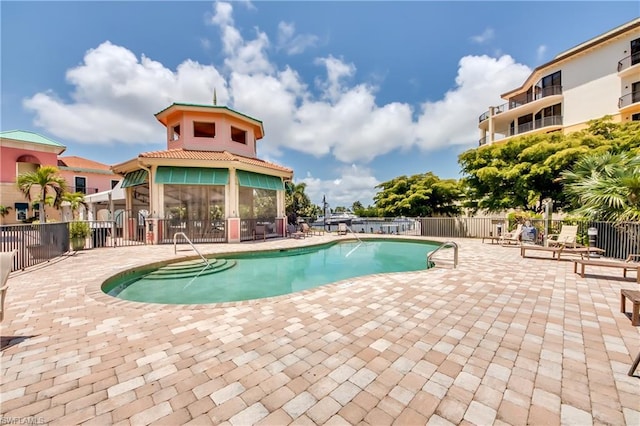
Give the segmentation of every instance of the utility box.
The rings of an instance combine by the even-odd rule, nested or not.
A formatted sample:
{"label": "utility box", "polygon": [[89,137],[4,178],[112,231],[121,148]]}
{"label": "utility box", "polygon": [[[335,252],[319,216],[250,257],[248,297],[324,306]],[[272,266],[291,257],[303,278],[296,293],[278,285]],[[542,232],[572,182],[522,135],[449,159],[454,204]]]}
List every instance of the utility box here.
{"label": "utility box", "polygon": [[[587,233],[588,237],[588,241],[589,247],[597,247],[597,238],[598,232],[597,228],[593,227],[589,227]],[[600,257],[597,253],[591,253],[590,252],[589,257],[593,257],[595,258]]]}

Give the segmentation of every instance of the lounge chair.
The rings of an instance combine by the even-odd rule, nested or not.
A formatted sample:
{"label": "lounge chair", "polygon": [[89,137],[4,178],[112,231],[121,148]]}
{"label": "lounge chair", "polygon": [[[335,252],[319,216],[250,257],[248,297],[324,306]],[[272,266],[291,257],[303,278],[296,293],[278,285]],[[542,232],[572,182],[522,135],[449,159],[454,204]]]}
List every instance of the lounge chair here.
{"label": "lounge chair", "polygon": [[562,246],[576,248],[577,246],[577,239],[578,225],[563,225],[559,234],[550,234],[547,236],[546,245],[549,247],[558,246]]}
{"label": "lounge chair", "polygon": [[338,226],[337,234],[340,235],[346,235],[348,230],[347,225],[346,223],[339,223]]}
{"label": "lounge chair", "polygon": [[522,228],[523,226],[522,224],[518,224],[516,228],[509,232],[504,233],[500,237],[499,243],[502,245],[514,243],[519,244],[521,243]]}
{"label": "lounge chair", "polygon": [[266,236],[267,232],[266,229],[266,225],[256,225],[254,230],[253,233],[253,239],[256,240],[256,239],[261,237],[265,242],[266,240]]}
{"label": "lounge chair", "polygon": [[301,230],[305,235],[306,236],[313,236],[314,234],[314,232],[307,223],[302,223],[301,226]]}
{"label": "lounge chair", "polygon": [[292,224],[291,224],[287,226],[287,236],[290,238],[298,239],[303,238],[305,238],[305,233],[297,230],[296,226]]}
{"label": "lounge chair", "polygon": [[0,253],[0,321],[2,321],[4,316],[4,303],[6,294],[8,287],[8,278],[13,266],[13,259],[18,250],[14,250],[10,252],[4,252]]}
{"label": "lounge chair", "polygon": [[[589,266],[608,267],[622,269],[623,271],[623,277],[626,278],[628,270],[636,270],[636,280],[639,285],[640,283],[640,262],[636,261],[640,258],[640,254],[630,254],[625,261],[605,260],[581,259],[574,260],[574,273],[579,273],[581,277],[585,278],[585,266]],[[578,265],[580,265],[580,272],[578,272]]]}

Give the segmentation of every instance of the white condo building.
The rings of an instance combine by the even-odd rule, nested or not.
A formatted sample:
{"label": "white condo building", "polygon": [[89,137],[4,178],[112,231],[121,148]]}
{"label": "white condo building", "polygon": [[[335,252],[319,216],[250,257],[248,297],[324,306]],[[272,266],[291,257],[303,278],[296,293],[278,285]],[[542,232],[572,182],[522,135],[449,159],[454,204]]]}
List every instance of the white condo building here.
{"label": "white condo building", "polygon": [[507,103],[491,107],[479,117],[480,146],[506,140],[514,136],[561,131],[567,133],[583,129],[587,126],[588,121],[610,115],[615,122],[640,121],[640,17],[559,54],[552,60],[536,68],[521,86],[500,95]]}

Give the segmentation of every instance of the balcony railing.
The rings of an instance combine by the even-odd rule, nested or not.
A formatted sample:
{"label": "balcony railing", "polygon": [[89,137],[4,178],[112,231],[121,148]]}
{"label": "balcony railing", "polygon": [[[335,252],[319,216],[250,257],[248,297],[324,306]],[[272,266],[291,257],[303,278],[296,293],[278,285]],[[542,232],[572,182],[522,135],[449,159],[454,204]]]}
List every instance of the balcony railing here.
{"label": "balcony railing", "polygon": [[618,62],[617,71],[620,72],[632,66],[640,63],[640,52],[637,52],[622,59]]}
{"label": "balcony railing", "polygon": [[[507,103],[494,107],[494,115],[510,110],[514,109],[527,104],[544,98],[550,96],[562,94],[562,86],[557,85],[555,86],[549,86],[541,89],[535,93],[529,94],[524,94],[513,98]],[[482,122],[489,118],[489,111],[488,111],[479,116],[479,122]]]}
{"label": "balcony railing", "polygon": [[479,146],[482,146],[486,144],[488,139],[488,137],[486,136],[482,138],[479,141]]}
{"label": "balcony railing", "polygon": [[631,93],[630,93],[619,98],[618,105],[618,109],[624,108],[633,104],[640,102],[640,91],[636,91]]}
{"label": "balcony railing", "polygon": [[79,187],[67,186],[66,191],[72,193],[79,192],[85,194],[93,194],[98,192],[98,188],[84,187]]}
{"label": "balcony railing", "polygon": [[562,126],[562,116],[549,116],[538,119],[531,122],[519,125],[515,128],[509,130],[509,136],[513,136],[521,134],[546,127],[553,126]]}

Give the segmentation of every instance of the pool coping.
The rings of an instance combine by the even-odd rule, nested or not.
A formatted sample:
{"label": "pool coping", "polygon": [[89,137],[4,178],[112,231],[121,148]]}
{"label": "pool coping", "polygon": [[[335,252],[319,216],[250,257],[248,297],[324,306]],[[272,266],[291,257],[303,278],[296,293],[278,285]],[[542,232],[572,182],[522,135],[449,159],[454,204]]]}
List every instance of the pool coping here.
{"label": "pool coping", "polygon": [[[144,267],[153,267],[199,259],[200,255],[194,255],[149,263],[141,263],[116,273],[105,279],[99,278],[100,284],[96,287],[96,282],[85,286],[85,295],[92,300],[104,304],[116,305],[122,307],[145,310],[166,309],[174,308],[184,310],[197,310],[217,308],[221,309],[245,306],[253,306],[262,303],[268,303],[289,298],[295,295],[304,295],[313,293],[318,289],[336,285],[342,285],[346,282],[371,277],[419,272],[424,272],[429,269],[367,274],[324,284],[311,288],[281,295],[240,301],[218,302],[195,304],[168,304],[164,303],[131,301],[107,294],[103,290],[104,285],[110,280],[133,272]],[[328,246],[361,240],[381,241],[385,240],[400,241],[418,241],[425,244],[431,243],[437,245],[441,242],[423,237],[415,236],[389,235],[377,235],[371,236],[344,238],[299,245],[283,248],[271,248],[263,250],[257,250],[253,249],[226,251],[211,253],[202,253],[206,259],[221,258],[227,258],[224,256],[264,252],[276,252],[290,250],[298,248],[306,248]],[[297,241],[306,242],[306,239]]]}

